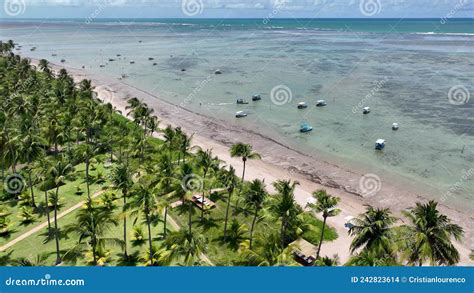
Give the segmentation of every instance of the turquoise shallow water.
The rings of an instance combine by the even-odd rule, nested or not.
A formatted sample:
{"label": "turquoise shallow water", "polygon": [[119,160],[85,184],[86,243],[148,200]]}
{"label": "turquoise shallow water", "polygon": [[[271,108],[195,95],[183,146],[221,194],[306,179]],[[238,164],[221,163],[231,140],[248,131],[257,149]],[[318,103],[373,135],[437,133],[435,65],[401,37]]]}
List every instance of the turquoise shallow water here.
{"label": "turquoise shallow water", "polygon": [[[0,39],[13,38],[24,46],[23,54],[37,58],[46,58],[56,63],[64,57],[66,64],[115,77],[126,74],[128,83],[154,93],[160,93],[167,100],[198,112],[248,127],[265,134],[270,129],[276,131],[278,140],[308,153],[332,158],[351,166],[357,166],[371,173],[389,173],[420,183],[420,189],[428,188],[435,199],[452,192],[448,200],[474,207],[474,26],[472,20],[450,20],[444,25],[438,20],[316,20],[277,20],[264,25],[261,20],[142,20],[138,22],[102,20],[87,25],[83,20],[57,21],[42,23],[36,21],[0,22]],[[248,98],[258,93],[264,98],[260,103],[236,106],[236,97]],[[301,135],[298,130],[301,122],[309,122],[315,129],[310,135]],[[387,139],[387,149],[378,153],[374,151],[374,141],[379,138]],[[250,114],[247,119],[237,121],[233,117],[237,110],[246,110]],[[311,106],[305,110],[296,110],[296,104],[304,100]],[[324,98],[329,105],[323,108],[314,108],[315,102]],[[361,112],[363,106],[371,106],[372,114],[364,116]],[[271,94],[274,88],[284,89],[274,101]],[[402,127],[396,133],[390,129],[395,121]],[[214,75],[216,69],[222,70],[223,75]],[[30,51],[31,46],[38,46],[35,52]]]}

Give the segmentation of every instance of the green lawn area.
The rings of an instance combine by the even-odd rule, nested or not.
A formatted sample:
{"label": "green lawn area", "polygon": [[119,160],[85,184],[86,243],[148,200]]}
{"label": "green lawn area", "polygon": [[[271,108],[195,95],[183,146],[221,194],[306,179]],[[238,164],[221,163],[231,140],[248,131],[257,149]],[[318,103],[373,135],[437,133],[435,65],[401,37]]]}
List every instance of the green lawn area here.
{"label": "green lawn area", "polygon": [[[11,200],[3,202],[3,207],[10,213],[9,220],[10,220],[9,233],[0,237],[0,246],[3,245],[22,234],[30,230],[40,224],[47,221],[47,217],[43,208],[39,208],[35,210],[35,221],[27,224],[21,224],[20,213],[22,207],[18,201],[13,199],[9,199]],[[67,183],[59,188],[60,206],[58,213],[67,209],[82,201],[87,199],[85,175],[85,164],[80,164],[74,167],[76,171],[73,176],[68,177]],[[102,174],[103,179],[107,179],[108,170],[104,166],[102,163],[96,163],[94,166],[90,168],[91,183],[90,188],[91,196],[95,193],[100,191],[102,187],[108,185],[106,181],[101,184],[96,183],[97,174]],[[44,192],[38,188],[42,184],[40,183],[34,187],[34,191],[37,207],[45,207]],[[30,193],[29,189],[25,189],[23,192],[24,195],[29,197]],[[78,186],[80,187],[82,193],[78,193]],[[52,209],[50,209],[50,214],[52,218]],[[54,190],[50,190],[52,193]]]}
{"label": "green lawn area", "polygon": [[[56,258],[56,249],[54,239],[45,243],[47,228],[46,228],[19,242],[2,254],[4,258],[6,254],[11,259],[15,259],[21,257],[27,257],[34,260],[37,255],[44,254],[48,255],[46,263],[49,265],[53,265]],[[134,218],[128,218],[127,223],[128,252],[133,259],[138,260],[145,254],[148,247],[148,236],[145,223],[142,223],[141,218],[138,219],[135,226],[141,226],[144,233],[144,238],[140,245],[134,245],[131,241],[133,234]],[[122,251],[121,247],[115,246],[107,246],[106,250],[110,250],[107,259],[107,265],[113,266],[128,265],[141,265],[141,261],[125,263],[121,260],[121,255]],[[61,253],[62,255],[74,247],[77,241],[77,235],[73,233],[62,238],[60,242]],[[162,221],[156,221],[152,228],[153,242],[155,246],[159,246],[161,242],[160,238],[163,231],[163,225]],[[120,218],[119,224],[108,231],[106,236],[113,238],[123,239],[123,222]],[[68,225],[74,223],[77,212],[77,210],[58,220],[59,227],[63,228]],[[65,265],[76,265],[83,266],[88,265],[87,260],[81,257],[75,262],[65,261]],[[122,209],[121,204],[121,199],[118,199],[114,202],[116,206],[115,213],[118,219]],[[94,201],[100,201],[100,196]],[[173,228],[168,224],[168,230]]]}

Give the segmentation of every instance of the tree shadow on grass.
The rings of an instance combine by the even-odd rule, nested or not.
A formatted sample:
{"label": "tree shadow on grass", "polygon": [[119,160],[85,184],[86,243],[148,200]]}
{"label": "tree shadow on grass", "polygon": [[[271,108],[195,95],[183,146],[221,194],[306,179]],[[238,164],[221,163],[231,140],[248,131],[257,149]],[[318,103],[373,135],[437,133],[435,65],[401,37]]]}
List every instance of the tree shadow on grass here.
{"label": "tree shadow on grass", "polygon": [[218,222],[217,224],[217,219],[210,218],[204,217],[202,220],[200,219],[196,221],[195,221],[197,226],[202,228],[203,232],[206,232],[213,228],[215,228],[219,227]]}
{"label": "tree shadow on grass", "polygon": [[116,255],[118,256],[117,266],[133,267],[138,265],[140,261],[140,252],[138,251],[136,251],[131,254],[129,254],[126,258],[123,252]]}

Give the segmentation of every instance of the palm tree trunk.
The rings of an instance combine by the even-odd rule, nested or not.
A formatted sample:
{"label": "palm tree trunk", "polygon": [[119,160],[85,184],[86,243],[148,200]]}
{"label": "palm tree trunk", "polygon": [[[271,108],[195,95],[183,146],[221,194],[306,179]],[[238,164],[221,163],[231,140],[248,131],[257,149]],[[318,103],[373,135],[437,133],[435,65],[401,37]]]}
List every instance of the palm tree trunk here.
{"label": "palm tree trunk", "polygon": [[188,204],[189,205],[188,218],[188,223],[189,233],[193,232],[192,231],[192,203],[190,200]]}
{"label": "palm tree trunk", "polygon": [[51,226],[50,217],[49,204],[48,193],[46,188],[45,181],[43,181],[43,187],[45,190],[44,189],[45,200],[46,206],[45,207],[47,216],[48,230],[48,234],[51,235]]}
{"label": "palm tree trunk", "polygon": [[323,240],[324,234],[326,223],[327,217],[324,217],[323,224],[321,232],[321,235],[319,244],[317,252],[316,259],[319,259],[321,248]]}
{"label": "palm tree trunk", "polygon": [[150,263],[152,266],[154,265],[153,258],[152,238],[151,231],[151,225],[148,211],[145,212],[146,216],[146,219],[148,231],[148,234],[149,250]]}
{"label": "palm tree trunk", "polygon": [[224,241],[226,241],[227,231],[228,220],[229,212],[230,208],[231,198],[233,191],[229,191],[228,199],[227,203],[226,212],[224,228]]}
{"label": "palm tree trunk", "polygon": [[59,187],[57,187],[56,190],[56,196],[54,204],[54,216],[55,232],[55,236],[56,252],[56,256],[57,256],[55,265],[56,264],[57,265],[61,263],[60,251],[59,240],[59,233],[57,221],[57,209],[58,197],[58,193]]}
{"label": "palm tree trunk", "polygon": [[167,218],[168,212],[168,208],[166,205],[165,209],[164,218],[164,238],[166,238],[167,234]]}
{"label": "palm tree trunk", "polygon": [[282,221],[280,235],[281,233],[281,245],[282,249],[283,249],[285,245],[285,241],[284,236],[286,223],[285,225],[285,221],[286,221],[283,217]]}
{"label": "palm tree trunk", "polygon": [[96,266],[97,266],[97,258],[96,253],[97,255],[96,248],[96,242],[97,241],[93,240],[91,242],[93,258],[93,265]]}
{"label": "palm tree trunk", "polygon": [[31,163],[29,158],[28,157],[28,162],[27,166],[28,170],[28,177],[30,190],[31,198],[31,203],[32,207],[36,207],[34,191],[33,188],[32,179],[30,165]]}
{"label": "palm tree trunk", "polygon": [[206,175],[207,172],[204,172],[203,177],[203,191],[202,195],[201,212],[201,223],[204,219],[204,216],[205,202],[204,203],[205,195],[205,181],[206,177],[207,173]]}
{"label": "palm tree trunk", "polygon": [[254,217],[253,219],[251,228],[250,233],[250,240],[249,249],[252,250],[253,238],[253,233],[256,221],[258,214],[258,209],[256,206],[255,211]]}
{"label": "palm tree trunk", "polygon": [[242,180],[242,184],[240,189],[242,190],[242,186],[244,182],[245,178],[246,164],[246,159],[243,159],[243,167],[242,178],[241,182]]}
{"label": "palm tree trunk", "polygon": [[124,241],[124,253],[125,259],[128,259],[127,246],[127,220],[125,212],[125,208],[127,203],[126,199],[127,195],[127,191],[124,189],[122,193],[123,193],[123,201],[124,209],[123,207],[124,213],[123,225]]}
{"label": "palm tree trunk", "polygon": [[92,207],[91,206],[91,198],[90,194],[89,179],[89,159],[90,158],[86,157],[86,184],[88,199],[88,208]]}

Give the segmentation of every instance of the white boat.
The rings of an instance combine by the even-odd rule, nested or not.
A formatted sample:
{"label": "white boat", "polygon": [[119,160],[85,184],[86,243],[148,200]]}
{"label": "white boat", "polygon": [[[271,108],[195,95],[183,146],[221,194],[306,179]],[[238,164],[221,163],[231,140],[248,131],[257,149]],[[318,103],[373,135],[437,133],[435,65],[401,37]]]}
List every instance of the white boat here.
{"label": "white boat", "polygon": [[302,102],[298,103],[298,104],[297,108],[300,109],[304,109],[308,107],[306,103],[307,102]]}
{"label": "white boat", "polygon": [[395,131],[399,129],[399,124],[397,123],[393,123],[392,126],[392,130],[394,130]]}
{"label": "white boat", "polygon": [[327,106],[327,102],[324,100],[318,100],[316,104],[317,107],[322,107]]}
{"label": "white boat", "polygon": [[370,107],[366,107],[364,108],[363,109],[363,114],[369,114],[371,112],[371,108]]}
{"label": "white boat", "polygon": [[215,74],[218,75],[222,74],[222,71],[219,69],[215,71]]}
{"label": "white boat", "polygon": [[135,64],[135,61],[131,60],[133,61],[130,61],[130,64]]}
{"label": "white boat", "polygon": [[385,140],[383,139],[378,139],[375,143],[375,149],[378,150],[383,150],[385,147]]}
{"label": "white boat", "polygon": [[245,112],[243,111],[240,111],[236,112],[236,118],[243,118],[248,116],[249,115]]}

